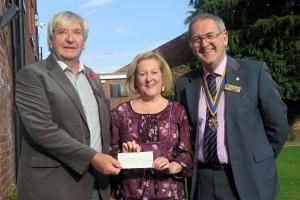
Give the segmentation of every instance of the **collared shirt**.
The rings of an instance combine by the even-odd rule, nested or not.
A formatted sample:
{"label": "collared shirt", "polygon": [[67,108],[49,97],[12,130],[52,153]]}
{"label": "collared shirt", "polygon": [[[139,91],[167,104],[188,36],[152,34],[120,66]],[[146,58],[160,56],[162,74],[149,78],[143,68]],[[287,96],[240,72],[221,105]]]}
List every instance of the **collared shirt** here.
{"label": "collared shirt", "polygon": [[87,121],[88,126],[90,133],[90,147],[99,152],[103,151],[102,150],[100,127],[99,113],[98,108],[97,102],[90,84],[85,75],[84,70],[84,66],[80,63],[78,72],[75,76],[72,72],[71,68],[68,66],[63,62],[56,59],[58,61],[57,62],[71,82],[78,94],[80,98],[85,114]]}
{"label": "collared shirt", "polygon": [[[225,94],[221,100],[220,99],[220,104],[217,109],[217,118],[218,122],[217,135],[217,150],[218,158],[221,164],[224,164],[229,163],[228,156],[227,147],[226,149],[225,117],[225,111],[224,113],[225,105]],[[206,119],[206,111],[207,107],[205,98],[203,92],[203,88],[201,88],[200,94],[200,98],[198,107],[199,127],[199,149],[198,160],[201,162],[205,163],[205,161],[203,152],[204,140],[204,134]],[[220,84],[220,81],[223,74],[226,69],[227,57],[226,55],[223,60],[220,64],[215,70],[214,73],[218,75],[216,78],[217,87],[217,89]],[[204,75],[203,79],[207,77],[209,73],[204,67],[203,69]]]}

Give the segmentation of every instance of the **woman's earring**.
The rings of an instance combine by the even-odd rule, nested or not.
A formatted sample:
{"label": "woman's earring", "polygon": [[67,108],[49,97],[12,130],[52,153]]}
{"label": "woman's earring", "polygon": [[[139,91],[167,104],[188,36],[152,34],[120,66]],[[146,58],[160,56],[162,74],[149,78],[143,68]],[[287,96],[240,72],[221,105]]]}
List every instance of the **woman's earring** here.
{"label": "woman's earring", "polygon": [[164,86],[162,86],[161,91],[164,92],[165,90]]}

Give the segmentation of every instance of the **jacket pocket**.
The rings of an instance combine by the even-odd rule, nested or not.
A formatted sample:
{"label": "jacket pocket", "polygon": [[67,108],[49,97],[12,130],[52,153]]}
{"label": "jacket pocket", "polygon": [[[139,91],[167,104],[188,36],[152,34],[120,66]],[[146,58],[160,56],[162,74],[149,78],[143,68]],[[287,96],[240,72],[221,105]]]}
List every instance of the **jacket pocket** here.
{"label": "jacket pocket", "polygon": [[57,161],[47,157],[35,156],[37,157],[32,157],[30,161],[30,167],[37,168],[53,168],[61,166],[61,164]]}
{"label": "jacket pocket", "polygon": [[274,153],[271,147],[269,145],[268,147],[258,151],[253,152],[254,162],[257,163],[258,163],[267,159],[271,157],[275,158],[274,157]]}
{"label": "jacket pocket", "polygon": [[271,147],[271,146],[268,145],[267,147],[258,151],[253,152],[254,164],[254,171],[256,175],[255,176],[257,180],[258,183],[259,181],[262,185],[260,186],[264,187],[269,184],[270,184],[270,181],[273,182],[275,177],[276,179],[276,171],[275,162],[274,153]]}

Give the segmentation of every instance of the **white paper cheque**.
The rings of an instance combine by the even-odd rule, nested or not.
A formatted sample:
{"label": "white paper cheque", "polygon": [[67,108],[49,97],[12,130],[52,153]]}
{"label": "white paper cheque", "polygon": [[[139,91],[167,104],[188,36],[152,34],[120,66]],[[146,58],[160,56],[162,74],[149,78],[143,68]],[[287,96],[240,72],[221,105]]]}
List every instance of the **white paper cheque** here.
{"label": "white paper cheque", "polygon": [[153,151],[150,151],[146,152],[140,152],[122,153],[118,153],[118,160],[121,164],[122,165],[122,169],[141,168],[152,168],[153,160]]}

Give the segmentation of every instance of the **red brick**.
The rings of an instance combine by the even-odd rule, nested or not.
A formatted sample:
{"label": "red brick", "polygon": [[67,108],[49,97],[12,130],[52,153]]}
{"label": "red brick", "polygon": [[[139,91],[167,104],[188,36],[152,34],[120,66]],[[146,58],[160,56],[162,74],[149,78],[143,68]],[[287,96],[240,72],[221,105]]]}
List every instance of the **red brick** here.
{"label": "red brick", "polygon": [[[2,200],[5,193],[11,189],[16,183],[15,156],[15,143],[13,113],[14,104],[13,103],[13,94],[14,90],[13,85],[13,81],[14,73],[13,75],[12,56],[12,45],[11,30],[12,26],[8,25],[3,29],[2,29],[4,33],[3,37],[0,41],[0,83],[4,83],[0,89],[0,200]],[[25,2],[27,12],[24,16],[24,29],[25,37],[24,35],[25,51],[25,65],[36,62],[35,58],[36,52],[36,46],[34,47],[31,46],[30,39],[31,33],[35,41],[35,45],[37,45],[37,34],[35,26],[35,8],[36,0],[29,0]],[[5,15],[7,7],[2,10]]]}

